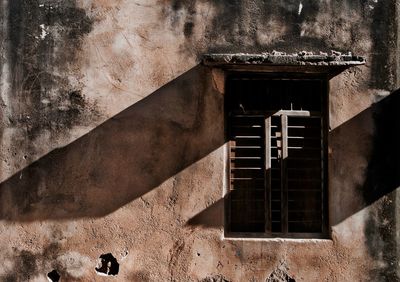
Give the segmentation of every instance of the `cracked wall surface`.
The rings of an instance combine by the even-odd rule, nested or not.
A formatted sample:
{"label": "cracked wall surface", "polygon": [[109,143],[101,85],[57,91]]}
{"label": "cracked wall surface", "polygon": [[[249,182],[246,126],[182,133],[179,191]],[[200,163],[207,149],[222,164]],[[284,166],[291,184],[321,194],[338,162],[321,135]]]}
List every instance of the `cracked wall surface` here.
{"label": "cracked wall surface", "polygon": [[[64,281],[107,281],[112,265],[98,266],[100,256],[110,254],[118,263],[117,281],[268,281],[278,270],[296,281],[366,281],[398,281],[397,188],[400,184],[399,157],[400,126],[397,111],[399,105],[397,1],[366,1],[235,0],[190,1],[170,0],[67,0],[5,0],[0,3],[1,26],[0,91],[0,259],[0,281],[45,281],[50,273]],[[220,71],[200,64],[202,55],[208,53],[261,53],[276,50],[287,53],[310,52],[349,52],[366,58],[366,64],[348,69],[330,81],[329,184],[329,210],[332,240],[223,240],[223,195],[226,182],[226,145],[224,110],[224,74]],[[106,276],[95,271],[104,267]]]}

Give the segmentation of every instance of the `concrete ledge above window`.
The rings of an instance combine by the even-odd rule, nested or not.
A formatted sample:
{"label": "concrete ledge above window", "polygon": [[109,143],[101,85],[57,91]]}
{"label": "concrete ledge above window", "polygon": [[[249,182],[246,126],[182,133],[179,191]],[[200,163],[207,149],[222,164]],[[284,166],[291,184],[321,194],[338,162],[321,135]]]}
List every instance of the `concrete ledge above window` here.
{"label": "concrete ledge above window", "polygon": [[203,55],[202,63],[207,66],[225,69],[232,71],[245,71],[268,72],[277,72],[286,73],[284,72],[297,73],[325,74],[330,78],[335,76],[350,67],[363,65],[366,62],[364,57],[351,55],[351,53],[345,54],[333,51],[330,54],[321,52],[318,55],[311,52],[302,52],[291,54],[287,54],[283,52],[274,52],[268,53],[251,54],[243,53],[212,53]]}

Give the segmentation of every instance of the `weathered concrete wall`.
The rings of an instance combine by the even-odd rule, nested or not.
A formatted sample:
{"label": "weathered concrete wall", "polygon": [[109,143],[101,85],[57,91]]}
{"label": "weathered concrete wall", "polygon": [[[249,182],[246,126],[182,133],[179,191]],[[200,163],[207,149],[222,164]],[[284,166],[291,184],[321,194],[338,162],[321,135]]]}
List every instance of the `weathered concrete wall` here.
{"label": "weathered concrete wall", "polygon": [[[104,281],[111,278],[97,275],[95,269],[99,255],[110,253],[120,262],[117,281],[265,281],[273,271],[285,269],[297,281],[396,281],[398,268],[396,211],[397,191],[400,182],[399,161],[400,125],[396,116],[400,98],[398,91],[397,2],[372,0],[312,1],[287,0],[271,1],[250,0],[236,1],[120,0],[116,1],[5,0],[1,2],[1,112],[0,259],[0,281],[42,281],[55,268],[63,281]],[[348,70],[331,81],[329,187],[332,240],[223,240],[223,193],[225,178],[224,92],[220,74],[198,64],[201,54],[208,52],[259,52],[275,50],[288,51],[352,51],[367,58],[367,65]]]}

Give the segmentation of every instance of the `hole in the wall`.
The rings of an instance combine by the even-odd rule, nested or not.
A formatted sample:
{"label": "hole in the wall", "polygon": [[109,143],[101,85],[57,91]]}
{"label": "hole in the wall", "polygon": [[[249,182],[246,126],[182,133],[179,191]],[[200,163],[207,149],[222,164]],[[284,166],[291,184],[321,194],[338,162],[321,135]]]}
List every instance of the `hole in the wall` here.
{"label": "hole in the wall", "polygon": [[100,262],[99,267],[96,267],[95,269],[98,274],[103,275],[117,275],[119,271],[119,264],[116,259],[111,253],[106,253],[108,254],[102,254],[100,257]]}
{"label": "hole in the wall", "polygon": [[201,253],[197,252],[197,256],[200,256],[200,254]]}
{"label": "hole in the wall", "polygon": [[53,270],[47,274],[48,280],[52,282],[56,282],[60,281],[60,277],[61,277],[57,271],[55,270]]}

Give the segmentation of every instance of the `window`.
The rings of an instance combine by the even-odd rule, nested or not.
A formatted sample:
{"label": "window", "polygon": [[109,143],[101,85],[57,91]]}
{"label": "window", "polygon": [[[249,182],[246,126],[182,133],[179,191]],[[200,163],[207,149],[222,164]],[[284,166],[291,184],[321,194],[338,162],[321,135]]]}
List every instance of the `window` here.
{"label": "window", "polygon": [[227,79],[227,92],[226,103],[228,118],[229,154],[229,189],[226,199],[226,232],[228,236],[255,237],[323,238],[327,236],[327,207],[327,128],[328,121],[327,104],[327,80],[319,77],[298,77],[288,74],[273,77],[266,74],[238,74],[230,74]]}

